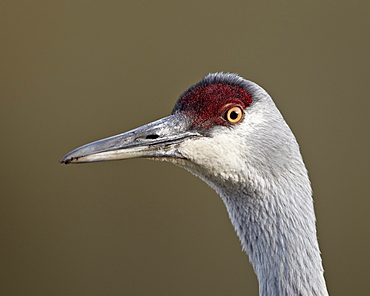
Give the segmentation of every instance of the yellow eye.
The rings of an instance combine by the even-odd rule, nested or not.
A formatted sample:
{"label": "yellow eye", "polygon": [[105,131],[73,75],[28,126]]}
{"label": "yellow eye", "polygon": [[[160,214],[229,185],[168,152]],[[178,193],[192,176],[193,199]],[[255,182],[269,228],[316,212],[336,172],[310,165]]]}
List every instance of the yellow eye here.
{"label": "yellow eye", "polygon": [[225,119],[229,122],[234,124],[240,122],[243,116],[243,111],[240,106],[235,106],[231,108],[226,112],[225,117]]}

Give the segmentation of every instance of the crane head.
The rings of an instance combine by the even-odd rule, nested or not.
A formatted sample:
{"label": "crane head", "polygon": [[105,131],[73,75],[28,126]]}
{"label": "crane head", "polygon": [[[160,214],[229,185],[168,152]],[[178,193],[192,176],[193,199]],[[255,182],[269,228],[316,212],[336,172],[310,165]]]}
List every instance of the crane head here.
{"label": "crane head", "polygon": [[235,182],[248,178],[245,171],[254,172],[260,171],[258,166],[262,165],[268,168],[274,150],[281,151],[280,142],[286,140],[283,136],[277,137],[277,131],[288,128],[268,94],[259,86],[235,74],[227,73],[216,73],[205,76],[202,80],[185,91],[178,100],[170,116],[161,119],[127,132],[91,143],[78,148],[69,153],[62,159],[61,163],[68,164],[127,159],[132,158],[146,158],[169,161],[185,168],[206,181],[213,183],[211,179],[225,179]]}
{"label": "crane head", "polygon": [[82,146],[66,155],[61,162],[66,164],[137,158],[146,158],[169,161],[186,169],[203,180],[218,192],[225,204],[230,218],[244,249],[248,254],[259,280],[261,295],[280,294],[294,295],[303,294],[327,295],[317,240],[311,188],[307,172],[294,136],[267,92],[257,85],[234,74],[226,73],[207,74],[199,83],[192,86],[180,96],[170,116],[164,118],[127,132]]}

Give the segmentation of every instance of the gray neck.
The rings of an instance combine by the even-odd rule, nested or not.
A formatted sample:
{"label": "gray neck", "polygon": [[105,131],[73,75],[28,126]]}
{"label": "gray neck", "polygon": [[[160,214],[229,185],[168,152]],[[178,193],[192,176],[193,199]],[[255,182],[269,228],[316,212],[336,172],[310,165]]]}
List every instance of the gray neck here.
{"label": "gray neck", "polygon": [[[287,188],[297,188],[297,186],[288,186],[284,183],[284,188],[271,187],[269,191],[261,193],[248,190],[235,191],[235,184],[231,184],[230,188],[215,188],[221,196],[227,208],[230,218],[244,249],[248,255],[259,281],[259,287],[260,295],[328,295],[323,273],[322,263],[316,233],[315,218],[311,190],[295,190],[287,190]],[[276,192],[284,192],[284,196],[278,196]],[[306,182],[310,188],[309,180],[306,174]]]}

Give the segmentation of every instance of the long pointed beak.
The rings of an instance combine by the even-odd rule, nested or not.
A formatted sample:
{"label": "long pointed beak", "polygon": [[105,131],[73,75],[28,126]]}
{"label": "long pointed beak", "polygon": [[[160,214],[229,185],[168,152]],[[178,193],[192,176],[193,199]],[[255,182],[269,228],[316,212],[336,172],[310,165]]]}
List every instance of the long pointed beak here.
{"label": "long pointed beak", "polygon": [[177,149],[178,144],[188,139],[201,136],[197,131],[189,131],[189,125],[185,117],[179,114],[175,114],[164,118],[124,133],[87,144],[76,149],[66,155],[60,162],[65,164],[74,163],[80,163],[127,159],[132,158],[159,158],[168,157],[184,159]]}

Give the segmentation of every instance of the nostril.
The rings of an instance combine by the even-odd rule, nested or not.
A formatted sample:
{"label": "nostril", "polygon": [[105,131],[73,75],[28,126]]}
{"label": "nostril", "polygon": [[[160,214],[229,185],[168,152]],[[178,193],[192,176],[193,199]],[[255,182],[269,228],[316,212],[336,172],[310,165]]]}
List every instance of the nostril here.
{"label": "nostril", "polygon": [[159,135],[154,134],[152,135],[148,135],[144,138],[147,139],[155,139],[159,137]]}
{"label": "nostril", "polygon": [[160,136],[155,134],[150,134],[150,135],[138,137],[137,139],[143,140],[156,139]]}

